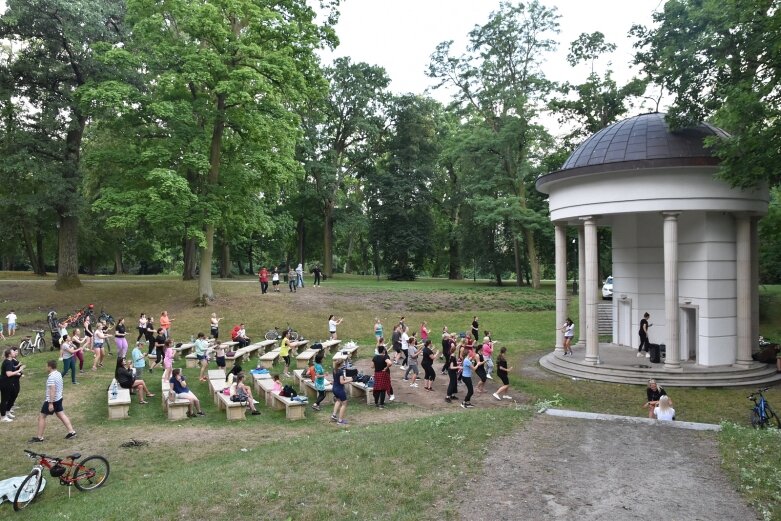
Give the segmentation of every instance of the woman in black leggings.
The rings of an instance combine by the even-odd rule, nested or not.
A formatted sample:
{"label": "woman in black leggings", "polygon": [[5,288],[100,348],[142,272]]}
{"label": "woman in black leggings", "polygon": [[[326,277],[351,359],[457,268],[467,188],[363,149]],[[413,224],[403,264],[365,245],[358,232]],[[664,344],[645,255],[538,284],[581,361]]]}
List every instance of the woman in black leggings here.
{"label": "woman in black leggings", "polygon": [[7,422],[13,421],[14,415],[11,410],[13,408],[20,389],[19,382],[20,378],[25,366],[21,365],[15,358],[17,354],[17,348],[9,348],[4,351],[4,358],[0,370],[0,421]]}
{"label": "woman in black leggings", "polygon": [[457,394],[457,383],[458,373],[461,367],[458,363],[458,359],[455,352],[451,348],[451,353],[448,359],[448,368],[449,384],[447,389],[446,398],[445,397],[446,402],[451,403],[452,398]]}

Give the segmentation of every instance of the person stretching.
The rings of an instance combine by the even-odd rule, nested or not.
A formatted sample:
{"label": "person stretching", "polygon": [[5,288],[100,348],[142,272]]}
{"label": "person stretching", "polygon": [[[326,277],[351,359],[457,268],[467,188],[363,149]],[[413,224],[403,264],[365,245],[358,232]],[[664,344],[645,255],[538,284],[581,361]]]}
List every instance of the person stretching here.
{"label": "person stretching", "polygon": [[320,411],[321,407],[320,405],[325,398],[325,373],[322,365],[323,357],[323,350],[321,350],[315,355],[314,372],[315,376],[313,380],[314,381],[315,389],[318,393],[316,402],[312,405],[312,409],[316,411]]}
{"label": "person stretching", "polygon": [[377,348],[377,353],[372,360],[375,372],[374,375],[374,380],[373,395],[376,408],[384,409],[385,397],[391,386],[390,368],[394,365],[387,354],[385,346],[381,344]]}
{"label": "person stretching", "polygon": [[332,390],[335,402],[334,408],[331,417],[331,421],[335,422],[340,425],[345,425],[348,423],[344,418],[348,399],[344,385],[354,380],[350,377],[346,376],[345,372],[342,367],[344,360],[334,360],[333,381]]}
{"label": "person stretching", "polygon": [[462,362],[462,382],[467,386],[467,393],[464,400],[461,404],[461,408],[470,408],[474,407],[470,400],[473,394],[472,376],[474,363],[472,359],[469,356],[465,356]]}
{"label": "person stretching", "polygon": [[498,369],[497,374],[502,383],[502,385],[492,396],[498,400],[505,399],[513,399],[505,393],[509,388],[509,372],[512,371],[512,367],[508,367],[506,356],[507,347],[501,347],[498,362]]}
{"label": "person stretching", "polygon": [[436,373],[433,367],[434,361],[439,356],[439,352],[434,352],[431,348],[432,343],[430,339],[427,339],[424,343],[424,348],[423,346],[421,364],[424,371],[424,389],[428,391],[433,391],[433,383],[436,377]]}

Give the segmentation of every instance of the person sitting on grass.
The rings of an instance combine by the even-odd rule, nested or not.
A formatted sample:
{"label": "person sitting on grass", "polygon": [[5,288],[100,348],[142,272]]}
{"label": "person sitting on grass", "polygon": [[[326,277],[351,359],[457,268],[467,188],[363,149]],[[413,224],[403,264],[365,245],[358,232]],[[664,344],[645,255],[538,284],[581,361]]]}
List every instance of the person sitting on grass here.
{"label": "person sitting on grass", "polygon": [[251,388],[244,383],[245,377],[244,373],[240,373],[236,377],[235,383],[231,386],[231,400],[236,402],[247,403],[247,407],[251,412],[252,415],[260,415],[260,412],[256,408]]}
{"label": "person sitting on grass", "polygon": [[206,416],[201,409],[200,403],[195,394],[191,392],[186,383],[185,378],[181,373],[181,368],[174,368],[171,379],[170,378],[171,391],[177,399],[183,399],[189,401],[187,417]]}
{"label": "person sitting on grass", "polygon": [[671,406],[671,401],[667,395],[662,395],[659,399],[658,404],[653,410],[655,416],[657,420],[666,421],[671,421],[675,419],[675,410]]}
{"label": "person sitting on grass", "polygon": [[[647,402],[642,406],[648,409],[648,417],[654,419],[654,409],[659,403],[660,398],[667,395],[666,391],[660,386],[659,387],[654,379],[650,379],[648,382],[647,393]],[[672,401],[670,400],[669,404],[672,405]]]}
{"label": "person sitting on grass", "polygon": [[149,392],[149,390],[142,379],[139,379],[134,376],[132,362],[124,359],[118,359],[115,373],[115,377],[119,386],[124,389],[134,390],[137,392],[139,399],[139,404],[148,404],[144,397],[154,397],[155,395]]}

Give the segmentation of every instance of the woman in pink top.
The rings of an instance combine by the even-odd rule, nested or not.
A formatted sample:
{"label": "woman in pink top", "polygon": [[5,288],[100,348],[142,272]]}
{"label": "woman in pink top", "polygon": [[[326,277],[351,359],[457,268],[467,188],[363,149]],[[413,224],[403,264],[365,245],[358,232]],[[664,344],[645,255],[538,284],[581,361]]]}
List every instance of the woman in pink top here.
{"label": "woman in pink top", "polygon": [[484,340],[482,351],[483,356],[485,360],[486,375],[488,379],[492,379],[492,374],[494,367],[494,363],[492,357],[493,347],[493,343],[487,335]]}
{"label": "woman in pink top", "polygon": [[429,332],[426,321],[425,321],[421,323],[420,330],[420,335],[421,341],[424,345],[427,339],[428,341],[429,336]]}
{"label": "woman in pink top", "polygon": [[171,323],[173,319],[169,318],[167,311],[162,311],[159,322],[159,326],[163,329],[163,333],[166,339],[170,338],[170,331]]}
{"label": "woman in pink top", "polygon": [[163,361],[164,369],[163,381],[168,381],[171,377],[173,361],[174,360],[175,352],[171,344],[172,344],[171,340],[167,339],[164,344],[164,357]]}

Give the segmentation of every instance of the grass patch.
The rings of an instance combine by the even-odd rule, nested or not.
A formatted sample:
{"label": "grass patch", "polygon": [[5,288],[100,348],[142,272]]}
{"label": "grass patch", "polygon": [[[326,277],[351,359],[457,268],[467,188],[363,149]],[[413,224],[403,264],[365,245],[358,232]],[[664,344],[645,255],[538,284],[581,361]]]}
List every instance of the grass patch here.
{"label": "grass patch", "polygon": [[742,493],[757,510],[765,521],[774,521],[781,520],[781,464],[781,430],[777,429],[757,430],[725,421],[719,436],[723,465],[728,471]]}

